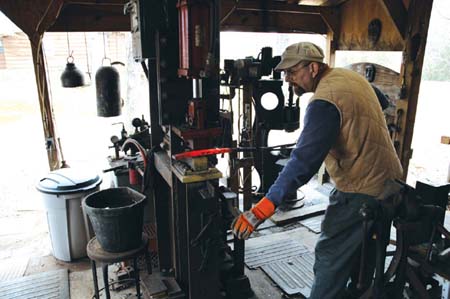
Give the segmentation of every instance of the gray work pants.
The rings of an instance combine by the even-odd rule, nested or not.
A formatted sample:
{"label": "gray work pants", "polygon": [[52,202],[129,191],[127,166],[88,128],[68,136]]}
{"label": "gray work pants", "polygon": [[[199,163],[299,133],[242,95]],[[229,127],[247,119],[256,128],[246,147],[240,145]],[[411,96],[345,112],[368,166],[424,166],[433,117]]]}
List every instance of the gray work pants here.
{"label": "gray work pants", "polygon": [[365,202],[371,208],[377,208],[377,202],[374,197],[362,194],[350,193],[341,192],[335,189],[330,193],[330,203],[326,211],[324,219],[322,223],[322,231],[315,248],[314,281],[309,299],[334,299],[339,298],[346,286],[354,266],[357,259],[360,253],[360,248],[363,238],[363,231],[362,218],[359,213],[362,206]]}

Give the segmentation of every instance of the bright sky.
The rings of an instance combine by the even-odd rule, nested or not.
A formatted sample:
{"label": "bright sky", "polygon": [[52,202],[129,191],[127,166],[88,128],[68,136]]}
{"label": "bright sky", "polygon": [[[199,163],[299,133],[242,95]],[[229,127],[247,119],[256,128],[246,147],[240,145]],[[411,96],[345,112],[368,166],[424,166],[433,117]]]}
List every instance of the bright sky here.
{"label": "bright sky", "polygon": [[12,34],[16,32],[21,32],[21,30],[7,17],[0,11],[0,35],[8,35]]}

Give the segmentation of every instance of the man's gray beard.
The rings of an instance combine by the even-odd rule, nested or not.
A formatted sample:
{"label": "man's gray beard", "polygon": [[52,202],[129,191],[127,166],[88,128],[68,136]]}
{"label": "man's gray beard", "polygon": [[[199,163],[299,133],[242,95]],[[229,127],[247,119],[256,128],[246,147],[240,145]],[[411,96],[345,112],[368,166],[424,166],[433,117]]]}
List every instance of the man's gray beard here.
{"label": "man's gray beard", "polygon": [[306,91],[304,89],[299,86],[293,86],[293,90],[295,94],[299,97],[303,95]]}

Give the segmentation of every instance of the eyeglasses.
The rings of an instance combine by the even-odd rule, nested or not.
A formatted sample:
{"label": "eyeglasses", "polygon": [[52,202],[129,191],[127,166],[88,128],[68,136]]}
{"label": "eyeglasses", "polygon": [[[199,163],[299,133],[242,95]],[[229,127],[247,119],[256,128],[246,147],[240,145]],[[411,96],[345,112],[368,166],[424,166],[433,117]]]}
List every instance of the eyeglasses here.
{"label": "eyeglasses", "polygon": [[303,68],[307,67],[312,63],[310,62],[302,66],[301,65],[297,66],[299,67],[295,66],[285,70],[285,72],[284,70],[285,76],[289,76],[290,77],[294,75]]}

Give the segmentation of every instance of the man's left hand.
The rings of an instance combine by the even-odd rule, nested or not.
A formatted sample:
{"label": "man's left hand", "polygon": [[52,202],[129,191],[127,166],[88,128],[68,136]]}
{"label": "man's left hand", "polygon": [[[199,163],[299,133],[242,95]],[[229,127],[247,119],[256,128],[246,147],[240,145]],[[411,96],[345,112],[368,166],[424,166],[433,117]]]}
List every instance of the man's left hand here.
{"label": "man's left hand", "polygon": [[236,217],[231,226],[233,232],[236,237],[243,240],[247,239],[256,228],[263,222],[268,218],[274,214],[275,210],[275,206],[268,198],[264,197],[249,211],[243,213]]}

